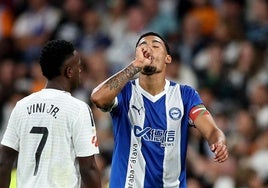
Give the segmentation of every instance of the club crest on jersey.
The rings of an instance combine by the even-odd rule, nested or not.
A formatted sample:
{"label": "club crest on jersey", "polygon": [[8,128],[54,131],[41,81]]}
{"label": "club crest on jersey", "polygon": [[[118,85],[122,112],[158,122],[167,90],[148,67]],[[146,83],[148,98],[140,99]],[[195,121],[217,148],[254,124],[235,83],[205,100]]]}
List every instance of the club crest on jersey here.
{"label": "club crest on jersey", "polygon": [[175,120],[179,120],[180,119],[182,114],[180,109],[176,107],[174,107],[169,110],[169,115],[171,119]]}

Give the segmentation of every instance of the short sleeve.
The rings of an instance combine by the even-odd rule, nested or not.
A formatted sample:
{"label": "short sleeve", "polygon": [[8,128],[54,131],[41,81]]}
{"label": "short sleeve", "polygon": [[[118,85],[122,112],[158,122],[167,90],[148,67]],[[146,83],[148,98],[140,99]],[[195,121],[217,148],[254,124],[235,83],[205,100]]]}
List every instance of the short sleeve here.
{"label": "short sleeve", "polygon": [[4,134],[3,138],[1,142],[1,144],[9,147],[17,151],[19,150],[19,140],[18,128],[19,130],[18,122],[20,118],[18,112],[18,107],[16,106],[13,110],[10,116],[7,127]]}
{"label": "short sleeve", "polygon": [[77,120],[74,124],[72,130],[73,128],[73,141],[75,152],[77,157],[81,157],[90,156],[99,153],[98,143],[96,134],[96,130],[95,123],[93,117],[93,115],[89,106],[85,104],[81,106],[80,112]]}

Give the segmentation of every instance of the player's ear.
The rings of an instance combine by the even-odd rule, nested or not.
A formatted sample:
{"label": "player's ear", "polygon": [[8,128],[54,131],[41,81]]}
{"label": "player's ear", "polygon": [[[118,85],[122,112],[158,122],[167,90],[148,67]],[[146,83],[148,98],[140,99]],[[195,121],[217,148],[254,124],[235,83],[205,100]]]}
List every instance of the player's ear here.
{"label": "player's ear", "polygon": [[166,55],[165,61],[168,65],[169,64],[172,62],[172,58],[171,55]]}
{"label": "player's ear", "polygon": [[66,66],[64,70],[64,74],[67,78],[71,78],[73,75],[73,71],[72,67],[68,66]]}

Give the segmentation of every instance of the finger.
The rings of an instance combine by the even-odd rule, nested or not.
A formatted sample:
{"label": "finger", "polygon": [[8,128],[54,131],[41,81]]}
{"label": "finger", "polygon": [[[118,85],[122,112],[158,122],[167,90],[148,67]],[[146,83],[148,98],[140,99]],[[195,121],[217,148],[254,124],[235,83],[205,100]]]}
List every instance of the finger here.
{"label": "finger", "polygon": [[228,151],[226,150],[222,150],[224,151],[220,151],[220,153],[214,157],[214,161],[219,162],[223,162],[227,160],[228,156]]}
{"label": "finger", "polygon": [[150,48],[147,48],[143,50],[144,57],[149,59],[150,58],[152,53],[151,52]]}
{"label": "finger", "polygon": [[214,152],[216,155],[220,153],[222,151],[227,149],[225,148],[227,148],[225,144],[217,144],[215,147],[215,151]]}
{"label": "finger", "polygon": [[137,46],[136,54],[139,55],[143,55],[144,53],[144,48],[143,48],[139,46],[138,48]]}
{"label": "finger", "polygon": [[218,155],[222,154],[226,149],[226,145],[218,145],[215,150],[215,154]]}
{"label": "finger", "polygon": [[144,57],[148,59],[150,58],[151,54],[147,51],[144,52]]}
{"label": "finger", "polygon": [[216,162],[222,163],[223,162],[227,160],[228,158],[228,154],[224,155],[223,155],[213,160]]}

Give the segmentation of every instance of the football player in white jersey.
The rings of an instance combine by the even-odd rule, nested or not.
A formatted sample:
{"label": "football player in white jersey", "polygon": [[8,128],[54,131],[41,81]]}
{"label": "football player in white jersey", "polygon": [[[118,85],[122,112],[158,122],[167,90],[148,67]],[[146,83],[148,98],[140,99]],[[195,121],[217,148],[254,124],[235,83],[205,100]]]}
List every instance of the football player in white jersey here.
{"label": "football player in white jersey", "polygon": [[[156,33],[150,32],[141,36],[138,41],[136,47],[136,57],[127,67],[109,78],[94,89],[91,95],[91,99],[96,106],[105,111],[110,111],[113,123],[114,139],[115,142],[112,162],[110,182],[110,188],[125,188],[129,187],[140,188],[186,188],[186,161],[188,130],[190,126],[196,127],[202,134],[209,143],[211,151],[215,153],[214,160],[220,163],[228,159],[228,152],[226,144],[226,138],[222,131],[218,128],[210,113],[206,109],[197,91],[189,86],[173,82],[166,79],[166,67],[172,60],[167,42],[160,36]],[[138,78],[134,77],[138,73]]]}
{"label": "football player in white jersey", "polygon": [[0,187],[5,188],[9,187],[12,168],[17,157],[17,188],[62,188],[66,187],[79,188],[81,187],[100,188],[101,184],[99,171],[95,159],[95,154],[99,153],[96,135],[95,125],[91,110],[87,104],[71,96],[71,91],[78,86],[80,78],[81,64],[79,55],[71,43],[63,40],[52,40],[45,45],[40,56],[40,63],[43,75],[48,79],[47,84],[45,88],[24,98],[17,103],[11,114],[8,125],[1,143],[0,158]]}

